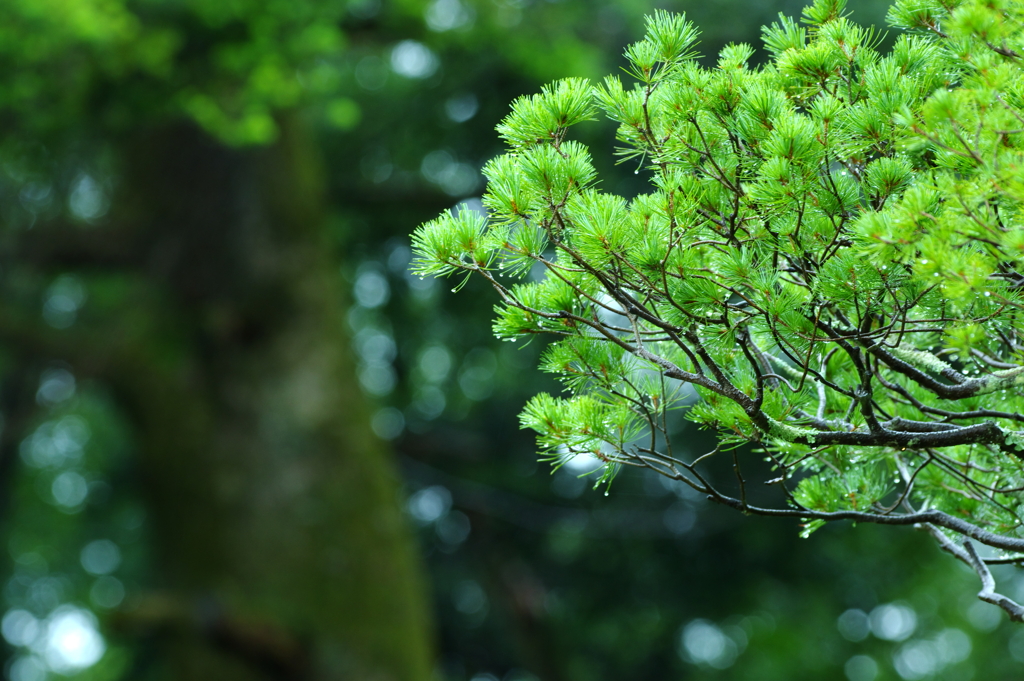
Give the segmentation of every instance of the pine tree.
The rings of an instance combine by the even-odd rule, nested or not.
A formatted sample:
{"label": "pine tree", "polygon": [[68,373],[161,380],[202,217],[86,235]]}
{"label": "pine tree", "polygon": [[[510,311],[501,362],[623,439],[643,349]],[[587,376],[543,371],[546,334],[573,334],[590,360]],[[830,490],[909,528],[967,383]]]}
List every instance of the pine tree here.
{"label": "pine tree", "polygon": [[[622,466],[646,467],[688,485],[712,500],[746,513],[801,518],[806,535],[827,522],[845,520],[920,527],[978,573],[984,586],[978,596],[1024,621],[1024,608],[996,591],[989,565],[1024,561],[1024,308],[1024,3],[1019,0],[897,0],[887,18],[901,33],[886,55],[879,51],[880,35],[844,16],[845,0],[815,0],[798,22],[783,16],[762,31],[768,63],[751,67],[752,46],[728,45],[712,69],[696,62],[697,31],[683,16],[657,11],[647,22],[647,37],[625,50],[631,84],[611,75],[598,85],[568,78],[515,101],[498,131],[510,150],[485,165],[487,215],[451,210],[413,234],[418,274],[482,276],[500,295],[494,332],[507,341],[553,335],[540,367],[564,381],[565,396],[536,395],[520,416],[554,464],[587,454],[602,462],[599,483],[608,483]],[[601,191],[588,148],[567,137],[569,128],[600,113],[618,123],[618,156],[650,173],[650,193],[628,198]],[[676,412],[719,434],[717,449],[694,455],[672,441]],[[773,498],[752,488],[751,469],[763,470],[768,461]]]}

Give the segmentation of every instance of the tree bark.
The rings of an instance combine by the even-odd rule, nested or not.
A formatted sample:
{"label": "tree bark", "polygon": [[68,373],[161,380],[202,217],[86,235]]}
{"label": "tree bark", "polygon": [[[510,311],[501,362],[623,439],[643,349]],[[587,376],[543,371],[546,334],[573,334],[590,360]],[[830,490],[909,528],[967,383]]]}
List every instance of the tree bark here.
{"label": "tree bark", "polygon": [[[181,679],[367,679],[421,681],[432,675],[432,648],[427,602],[419,561],[399,506],[397,474],[387,452],[368,427],[368,405],[358,389],[346,341],[344,294],[326,235],[319,159],[297,119],[284,117],[280,140],[266,149],[237,150],[220,145],[192,127],[179,124],[127,140],[123,182],[110,233],[131,243],[106,250],[130,256],[116,274],[129,284],[124,295],[90,308],[73,330],[49,333],[48,353],[63,355],[80,375],[95,376],[112,386],[135,426],[156,555],[155,589],[122,619],[157,627],[158,667]],[[19,335],[7,319],[6,341]]]}

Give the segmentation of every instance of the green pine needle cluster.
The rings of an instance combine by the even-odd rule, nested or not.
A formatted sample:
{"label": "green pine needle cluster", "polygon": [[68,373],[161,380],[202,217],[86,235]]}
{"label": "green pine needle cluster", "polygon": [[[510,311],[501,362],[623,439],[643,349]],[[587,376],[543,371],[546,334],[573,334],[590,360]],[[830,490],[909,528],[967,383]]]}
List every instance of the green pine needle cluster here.
{"label": "green pine needle cluster", "polygon": [[[622,464],[653,468],[739,510],[825,521],[844,518],[898,524],[928,522],[942,540],[967,535],[1016,556],[1023,547],[1024,445],[1024,3],[1020,0],[898,0],[888,18],[901,33],[887,55],[879,52],[879,34],[847,19],[843,0],[816,0],[799,22],[784,17],[762,30],[768,63],[753,68],[749,45],[729,45],[710,69],[695,62],[696,29],[681,16],[659,11],[648,20],[648,36],[625,51],[630,84],[613,75],[597,86],[569,78],[517,101],[498,129],[510,150],[487,164],[486,218],[467,211],[446,214],[415,231],[416,270],[423,275],[473,274],[489,280],[500,296],[494,333],[509,340],[542,333],[555,337],[540,367],[565,381],[565,396],[537,395],[524,410],[522,424],[537,431],[542,448],[556,461],[587,452],[605,462],[605,480]],[[619,157],[650,171],[650,192],[630,199],[600,191],[588,149],[566,137],[570,126],[593,118],[598,110],[618,124]],[[685,416],[720,433],[721,446],[708,456],[672,447],[670,413],[686,405]],[[748,444],[775,467],[779,504],[762,508],[748,501],[742,467],[751,451]],[[716,457],[735,459],[736,484],[715,486],[703,470]]]}

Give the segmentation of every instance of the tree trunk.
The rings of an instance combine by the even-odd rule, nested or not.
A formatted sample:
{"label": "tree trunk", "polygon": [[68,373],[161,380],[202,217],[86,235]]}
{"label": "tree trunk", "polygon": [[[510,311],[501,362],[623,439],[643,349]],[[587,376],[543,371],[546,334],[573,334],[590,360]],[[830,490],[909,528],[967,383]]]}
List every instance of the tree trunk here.
{"label": "tree trunk", "polygon": [[124,617],[126,622],[160,624],[157,667],[189,681],[245,679],[340,679],[421,681],[432,674],[428,608],[418,560],[399,505],[397,475],[382,444],[372,434],[347,347],[341,282],[325,236],[319,160],[295,119],[283,119],[281,139],[268,149],[228,149],[188,126],[166,128],[129,141],[122,200],[114,218],[131,243],[132,258],[130,299],[105,313],[105,324],[93,326],[92,350],[69,351],[77,370],[109,381],[136,424],[156,552],[157,590]]}

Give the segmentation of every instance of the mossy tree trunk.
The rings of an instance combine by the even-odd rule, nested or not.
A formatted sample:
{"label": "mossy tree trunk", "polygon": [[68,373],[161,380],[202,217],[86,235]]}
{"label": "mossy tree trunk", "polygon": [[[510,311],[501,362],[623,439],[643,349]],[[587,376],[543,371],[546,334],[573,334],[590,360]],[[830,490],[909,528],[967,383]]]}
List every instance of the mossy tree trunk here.
{"label": "mossy tree trunk", "polygon": [[[239,679],[340,679],[422,681],[432,673],[427,601],[415,549],[399,508],[397,477],[384,446],[372,435],[346,343],[345,308],[338,268],[326,238],[319,160],[297,121],[284,118],[280,140],[269,148],[241,150],[224,147],[189,126],[166,127],[127,140],[122,188],[107,228],[75,233],[65,247],[52,239],[40,249],[56,260],[88,262],[91,272],[127,281],[123,295],[93,302],[72,330],[43,332],[44,342],[22,343],[25,354],[37,347],[72,363],[76,372],[108,382],[135,425],[156,556],[153,590],[123,621],[156,628],[157,676],[204,681]],[[6,340],[30,337],[7,319]]]}

